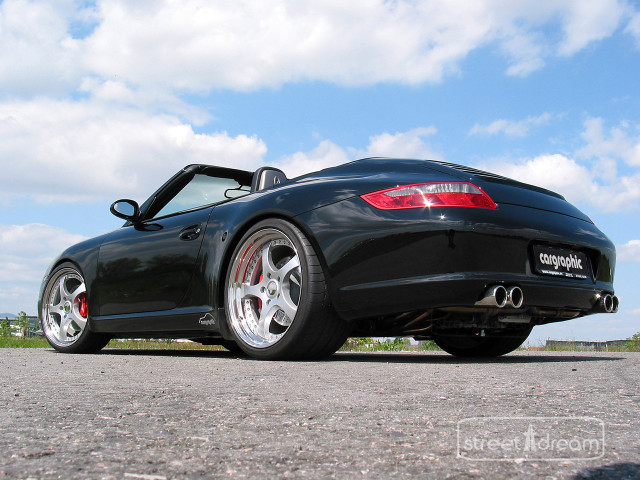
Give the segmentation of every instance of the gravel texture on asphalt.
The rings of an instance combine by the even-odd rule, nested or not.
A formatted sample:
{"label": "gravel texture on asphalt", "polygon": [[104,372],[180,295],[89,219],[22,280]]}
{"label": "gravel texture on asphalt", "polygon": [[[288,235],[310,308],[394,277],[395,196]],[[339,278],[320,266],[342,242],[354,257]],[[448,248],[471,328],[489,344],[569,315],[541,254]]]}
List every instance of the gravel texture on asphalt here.
{"label": "gravel texture on asphalt", "polygon": [[[106,350],[97,355],[67,355],[44,349],[0,349],[0,478],[131,479],[216,478],[379,478],[404,477],[472,479],[495,478],[576,478],[581,479],[640,478],[640,353],[517,352],[495,360],[477,361],[458,359],[443,353],[339,353],[322,362],[263,362],[240,358],[226,352]],[[546,433],[574,435],[571,417],[588,417],[596,429],[604,426],[604,451],[573,459],[554,451],[561,460],[549,460],[550,450],[502,450],[502,461],[483,459],[485,445],[463,453],[459,443],[460,427],[475,428],[464,420],[473,417],[496,417],[493,434],[505,436],[511,421],[512,437],[525,438],[520,417],[532,417],[540,440]]]}

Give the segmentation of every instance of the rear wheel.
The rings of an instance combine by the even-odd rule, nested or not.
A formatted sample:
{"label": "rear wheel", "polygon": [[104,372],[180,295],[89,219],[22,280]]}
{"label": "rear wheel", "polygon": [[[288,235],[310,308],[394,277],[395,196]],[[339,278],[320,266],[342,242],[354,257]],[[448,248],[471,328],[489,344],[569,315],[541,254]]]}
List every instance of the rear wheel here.
{"label": "rear wheel", "polygon": [[314,249],[303,233],[297,227],[279,218],[259,222],[244,235],[233,254],[226,281],[226,307],[229,326],[235,337],[237,346],[253,357],[264,359],[287,359],[318,358],[331,355],[346,341],[348,330],[346,323],[337,317],[330,306],[323,272]]}
{"label": "rear wheel", "polygon": [[219,344],[231,353],[244,355],[244,351],[238,347],[237,343],[233,341],[227,340],[222,340]]}
{"label": "rear wheel", "polygon": [[528,337],[533,327],[526,327],[522,329],[509,329],[485,332],[482,330],[447,332],[439,332],[433,334],[433,339],[436,344],[445,351],[453,355],[464,357],[494,357],[503,355],[511,352],[517,349]]}
{"label": "rear wheel", "polygon": [[51,274],[44,290],[41,302],[41,325],[45,336],[52,347],[61,352],[74,353],[88,353],[98,351],[109,342],[109,338],[91,331],[86,288],[84,278],[75,266],[69,263],[64,263],[57,267]]}

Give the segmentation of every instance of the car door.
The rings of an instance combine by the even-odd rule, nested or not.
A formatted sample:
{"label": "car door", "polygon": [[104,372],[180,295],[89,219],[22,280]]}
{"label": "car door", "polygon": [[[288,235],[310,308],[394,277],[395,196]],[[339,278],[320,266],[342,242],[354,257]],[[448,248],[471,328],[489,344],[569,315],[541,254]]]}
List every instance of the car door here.
{"label": "car door", "polygon": [[154,204],[155,213],[149,219],[127,225],[109,234],[101,246],[98,259],[98,269],[95,292],[98,299],[100,316],[120,315],[171,310],[179,306],[187,291],[191,282],[209,217],[218,202],[228,199],[228,192],[239,187],[238,182],[230,178],[222,178],[202,173],[187,172],[187,179],[177,178],[182,188],[168,188],[169,193]]}
{"label": "car door", "polygon": [[160,219],[147,221],[137,225],[126,226],[110,234],[103,243],[100,249],[98,265],[98,275],[100,316],[167,310],[176,308],[188,288],[194,269],[209,215],[214,207],[210,207]]}

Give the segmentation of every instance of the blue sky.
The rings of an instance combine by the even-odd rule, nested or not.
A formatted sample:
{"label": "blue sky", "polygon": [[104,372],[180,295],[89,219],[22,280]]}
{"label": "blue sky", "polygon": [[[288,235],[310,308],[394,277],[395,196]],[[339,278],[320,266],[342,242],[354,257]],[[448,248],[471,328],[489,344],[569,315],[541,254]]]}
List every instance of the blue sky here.
{"label": "blue sky", "polygon": [[598,340],[625,338],[640,331],[640,222],[640,4],[625,0],[432,2],[359,0],[343,1],[134,2],[110,0],[96,2],[3,0],[0,7],[0,312],[36,311],[37,292],[42,274],[53,257],[71,243],[118,227],[122,223],[107,211],[112,200],[124,197],[142,200],[170,175],[188,163],[209,163],[253,169],[264,164],[280,166],[291,176],[370,155],[434,158],[483,168],[558,191],[589,215],[619,248],[616,290],[622,301],[619,314],[594,316],[535,329],[530,341],[535,344],[547,338]]}

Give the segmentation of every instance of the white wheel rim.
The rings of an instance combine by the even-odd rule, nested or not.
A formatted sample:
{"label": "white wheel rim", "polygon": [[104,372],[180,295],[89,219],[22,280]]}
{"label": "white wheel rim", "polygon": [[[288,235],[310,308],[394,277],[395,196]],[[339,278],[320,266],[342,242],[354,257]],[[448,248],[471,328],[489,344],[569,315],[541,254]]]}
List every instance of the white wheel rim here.
{"label": "white wheel rim", "polygon": [[232,328],[241,341],[254,348],[267,348],[277,343],[286,333],[294,321],[299,305],[302,288],[302,280],[299,255],[292,241],[281,231],[271,228],[266,228],[253,233],[240,247],[229,271],[227,299],[227,310]]}
{"label": "white wheel rim", "polygon": [[78,272],[71,268],[66,268],[57,272],[55,276],[49,281],[43,300],[42,311],[42,325],[44,334],[51,343],[62,347],[69,346],[75,343],[87,326],[87,309],[86,288],[84,280]]}

